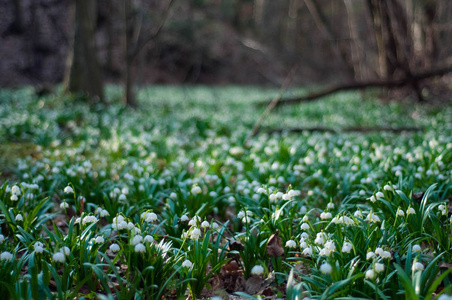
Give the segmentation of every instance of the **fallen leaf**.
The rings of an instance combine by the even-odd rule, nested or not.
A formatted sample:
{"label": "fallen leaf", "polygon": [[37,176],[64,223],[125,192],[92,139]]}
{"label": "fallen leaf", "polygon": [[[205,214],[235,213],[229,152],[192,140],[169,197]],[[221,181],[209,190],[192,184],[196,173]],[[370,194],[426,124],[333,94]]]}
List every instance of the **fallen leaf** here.
{"label": "fallen leaf", "polygon": [[284,250],[281,245],[281,239],[279,236],[279,230],[276,230],[275,234],[274,234],[268,239],[267,246],[267,251],[268,255],[275,257],[278,257],[284,254]]}

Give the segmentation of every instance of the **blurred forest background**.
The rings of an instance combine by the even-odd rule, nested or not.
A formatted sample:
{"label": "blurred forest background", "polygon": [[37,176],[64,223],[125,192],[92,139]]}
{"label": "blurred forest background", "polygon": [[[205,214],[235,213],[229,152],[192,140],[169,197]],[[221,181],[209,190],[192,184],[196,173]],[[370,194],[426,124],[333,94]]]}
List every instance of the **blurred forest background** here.
{"label": "blurred forest background", "polygon": [[[0,0],[0,86],[8,87],[26,84],[39,85],[65,82],[70,91],[85,90],[102,99],[102,82],[124,83],[129,89],[126,96],[128,103],[133,103],[133,88],[144,84],[180,84],[191,83],[214,84],[256,84],[281,86],[290,73],[293,85],[334,84],[406,87],[409,94],[421,101],[433,95],[444,95],[452,89],[450,77],[452,62],[452,4],[450,0],[206,0],[102,0],[96,1],[70,0]],[[85,88],[83,84],[100,86]]]}

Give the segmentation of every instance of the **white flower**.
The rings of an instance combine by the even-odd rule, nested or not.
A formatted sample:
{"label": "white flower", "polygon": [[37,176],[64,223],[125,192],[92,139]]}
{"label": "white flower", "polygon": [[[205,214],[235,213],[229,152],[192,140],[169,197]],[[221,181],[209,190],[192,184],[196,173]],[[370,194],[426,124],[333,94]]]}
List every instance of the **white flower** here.
{"label": "white flower", "polygon": [[100,216],[103,217],[111,215],[109,213],[106,209],[102,209],[101,213],[100,211]]}
{"label": "white flower", "polygon": [[440,295],[437,299],[438,300],[452,300],[452,296],[444,294]]}
{"label": "white flower", "polygon": [[336,249],[336,247],[333,241],[330,240],[326,242],[324,246],[330,251],[335,251]]}
{"label": "white flower", "polygon": [[2,244],[5,239],[4,235],[0,234],[0,244]]}
{"label": "white flower", "polygon": [[237,218],[241,219],[245,217],[245,212],[244,211],[240,211],[237,215]]}
{"label": "white flower", "polygon": [[60,208],[62,209],[66,209],[70,206],[69,205],[67,202],[64,201],[60,204]]}
{"label": "white flower", "polygon": [[320,215],[320,219],[324,220],[329,219],[333,218],[332,217],[332,214],[329,212],[322,212]]}
{"label": "white flower", "polygon": [[18,199],[17,195],[13,194],[10,198],[11,201],[17,201]]}
{"label": "white flower", "polygon": [[367,270],[365,274],[365,278],[368,279],[373,280],[376,276],[375,272],[373,271],[375,270],[369,269],[371,270]]}
{"label": "white flower", "polygon": [[70,255],[71,252],[69,247],[65,246],[59,251],[61,252],[66,256]]}
{"label": "white flower", "polygon": [[367,220],[371,221],[369,222],[373,222],[375,223],[380,222],[380,218],[372,212],[367,216]]}
{"label": "white flower", "polygon": [[95,216],[87,215],[89,216],[85,216],[82,220],[82,225],[84,225],[88,223],[94,223],[98,221],[98,220]]}
{"label": "white flower", "polygon": [[416,214],[415,210],[413,209],[415,208],[410,207],[407,211],[406,213],[407,215]]}
{"label": "white flower", "polygon": [[123,201],[127,199],[126,195],[124,194],[120,194],[118,198],[119,201]]}
{"label": "white flower", "polygon": [[321,273],[326,274],[330,274],[332,271],[332,266],[328,263],[327,262],[323,263],[320,267],[320,269]]}
{"label": "white flower", "polygon": [[133,244],[131,245],[136,245],[142,242],[143,238],[141,235],[135,235],[131,242]]}
{"label": "white flower", "polygon": [[255,265],[251,270],[251,274],[256,275],[260,275],[264,273],[264,268],[260,265]]}
{"label": "white flower", "polygon": [[377,199],[384,198],[384,194],[381,192],[377,192],[376,195]]}
{"label": "white flower", "polygon": [[39,245],[35,244],[34,247],[35,252],[38,253],[42,253],[43,251],[43,247]]}
{"label": "white flower", "polygon": [[146,251],[146,247],[141,243],[137,243],[139,244],[136,244],[134,250],[135,248],[135,252],[142,253],[144,253]]}
{"label": "white flower", "polygon": [[13,258],[13,254],[9,252],[5,251],[6,252],[2,252],[0,256],[0,260],[2,260],[11,261]]}
{"label": "white flower", "polygon": [[157,215],[155,213],[151,212],[152,213],[146,213],[145,217],[145,221],[148,222],[153,222],[157,220]]}
{"label": "white flower", "polygon": [[379,263],[375,263],[375,270],[378,274],[379,273],[383,272],[385,268],[384,264]]}
{"label": "white flower", "polygon": [[23,221],[23,216],[21,214],[17,214],[15,218],[16,221]]}
{"label": "white flower", "polygon": [[374,195],[373,195],[368,199],[373,203],[377,202],[376,201],[376,199]]}
{"label": "white flower", "polygon": [[193,219],[189,221],[188,225],[191,226],[196,226],[197,224],[197,222],[195,218],[193,218]]}
{"label": "white flower", "polygon": [[441,210],[445,210],[445,205],[442,204],[438,206],[438,209]]}
{"label": "white flower", "polygon": [[53,254],[53,259],[56,263],[57,262],[63,263],[65,260],[65,256],[62,252],[58,252]]}
{"label": "white flower", "polygon": [[327,208],[330,209],[334,209],[335,206],[334,203],[330,202],[327,204]]}
{"label": "white flower", "polygon": [[355,211],[354,216],[357,218],[363,218],[363,216],[361,212],[362,211],[357,210],[359,211]]}
{"label": "white flower", "polygon": [[296,242],[293,240],[288,240],[285,245],[285,247],[290,248],[295,248],[296,246]]}
{"label": "white flower", "polygon": [[188,216],[187,215],[183,215],[184,216],[181,216],[180,220],[182,221],[180,222],[185,222],[189,220]]}
{"label": "white flower", "polygon": [[389,191],[393,190],[391,189],[393,188],[389,185],[385,185],[384,188],[384,190]]}
{"label": "white flower", "polygon": [[64,189],[64,193],[70,194],[68,193],[74,193],[74,191],[72,187],[70,186],[66,186]]}
{"label": "white flower", "polygon": [[212,228],[215,230],[219,228],[219,224],[215,222],[212,223]]}
{"label": "white flower", "polygon": [[375,253],[381,256],[382,255],[383,255],[384,250],[381,248],[379,247],[375,249]]}
{"label": "white flower", "polygon": [[403,217],[404,215],[404,211],[399,208],[396,213],[396,216],[400,216]]}
{"label": "white flower", "polygon": [[144,241],[147,242],[152,243],[154,240],[152,236],[151,235],[147,235],[144,237]]}
{"label": "white flower", "polygon": [[194,265],[193,264],[190,260],[186,259],[182,264],[182,267],[189,268],[190,268]]}
{"label": "white flower", "polygon": [[412,251],[415,252],[421,252],[421,247],[419,245],[415,244],[414,246],[413,244]]}
{"label": "white flower", "polygon": [[191,193],[195,195],[196,194],[198,194],[202,192],[202,190],[199,186],[195,186],[191,189]]}
{"label": "white flower", "polygon": [[109,249],[113,252],[118,252],[120,250],[120,246],[118,244],[114,243],[110,245]]}
{"label": "white flower", "polygon": [[301,230],[308,230],[310,228],[309,224],[305,223],[304,222],[301,226]]}
{"label": "white flower", "polygon": [[20,195],[20,188],[16,185],[14,185],[11,189],[11,193],[15,195]]}
{"label": "white flower", "polygon": [[345,242],[342,247],[342,252],[346,253],[350,253],[352,249],[352,244],[348,242]]}
{"label": "white flower", "polygon": [[316,238],[314,242],[317,244],[322,245],[326,242],[325,241],[322,233],[317,233]]}
{"label": "white flower", "polygon": [[192,230],[190,235],[191,239],[197,240],[201,235],[201,233],[200,229],[196,228],[192,228],[194,229]]}
{"label": "white flower", "polygon": [[383,251],[383,252],[380,256],[384,259],[392,258],[391,257],[391,253],[388,251]]}
{"label": "white flower", "polygon": [[377,256],[376,255],[374,252],[371,251],[366,254],[366,259],[368,260]]}
{"label": "white flower", "polygon": [[104,243],[105,239],[101,236],[98,236],[97,238],[96,236],[95,243],[98,244]]}
{"label": "white flower", "polygon": [[204,228],[209,228],[210,226],[209,222],[208,221],[204,221],[201,223],[201,227]]}
{"label": "white flower", "polygon": [[266,192],[266,190],[265,189],[261,187],[262,188],[258,188],[256,192],[258,194],[265,194]]}
{"label": "white flower", "polygon": [[413,272],[420,271],[424,270],[424,266],[423,264],[419,262],[415,262],[412,267],[412,270]]}
{"label": "white flower", "polygon": [[304,249],[302,253],[304,254],[302,255],[308,256],[312,255],[313,251],[311,247],[308,247]]}

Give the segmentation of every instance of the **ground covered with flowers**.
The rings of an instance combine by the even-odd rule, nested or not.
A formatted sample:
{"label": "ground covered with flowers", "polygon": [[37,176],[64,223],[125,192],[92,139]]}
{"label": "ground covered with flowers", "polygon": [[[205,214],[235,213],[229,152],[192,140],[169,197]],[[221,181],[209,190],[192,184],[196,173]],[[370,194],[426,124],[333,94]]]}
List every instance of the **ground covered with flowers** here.
{"label": "ground covered with flowers", "polygon": [[[337,132],[313,132],[269,134],[262,133],[243,144],[263,109],[254,106],[259,100],[272,98],[276,91],[269,89],[226,87],[152,87],[139,91],[140,110],[126,109],[117,104],[122,91],[110,86],[107,92],[111,105],[86,105],[83,99],[57,95],[37,98],[31,88],[0,91],[0,227],[0,293],[3,299],[72,299],[76,298],[107,299],[248,299],[452,299],[451,199],[452,195],[452,106],[423,106],[391,102],[384,104],[368,95],[362,100],[357,94],[345,93],[320,102],[282,108],[272,113],[262,127],[329,126]],[[340,129],[349,126],[418,126],[424,130],[413,132],[343,133]]]}

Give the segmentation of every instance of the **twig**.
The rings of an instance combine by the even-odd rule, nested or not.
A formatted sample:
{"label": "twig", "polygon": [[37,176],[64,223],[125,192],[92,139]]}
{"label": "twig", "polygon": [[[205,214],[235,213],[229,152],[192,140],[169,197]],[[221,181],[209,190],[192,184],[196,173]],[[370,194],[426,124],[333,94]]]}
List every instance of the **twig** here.
{"label": "twig", "polygon": [[295,65],[290,71],[287,76],[282,85],[278,93],[268,105],[266,109],[261,115],[253,127],[252,131],[251,132],[247,137],[245,140],[244,145],[247,145],[250,139],[256,135],[263,122],[267,117],[271,111],[277,104],[286,90],[290,83],[294,75],[297,68]]}

